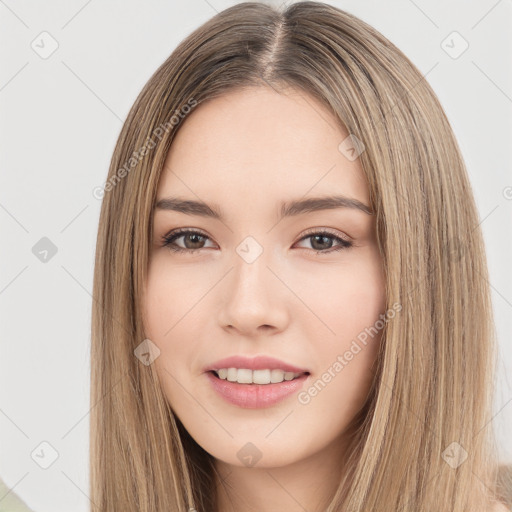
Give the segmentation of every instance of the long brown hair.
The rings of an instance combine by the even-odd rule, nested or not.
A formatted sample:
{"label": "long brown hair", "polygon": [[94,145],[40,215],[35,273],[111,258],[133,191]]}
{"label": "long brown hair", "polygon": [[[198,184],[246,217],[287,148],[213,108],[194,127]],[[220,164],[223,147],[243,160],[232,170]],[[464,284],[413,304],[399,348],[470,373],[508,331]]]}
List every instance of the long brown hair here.
{"label": "long brown hair", "polygon": [[92,316],[90,462],[91,503],[101,511],[182,512],[193,508],[199,512],[216,511],[215,474],[211,456],[196,444],[170,409],[152,364],[147,365],[133,353],[145,338],[142,310],[152,225],[152,212],[164,160],[187,112],[207,101],[240,87],[269,86],[277,90],[293,87],[318,99],[335,114],[341,125],[365,144],[360,159],[368,184],[386,276],[387,303],[401,303],[402,311],[386,327],[378,360],[378,370],[364,416],[354,434],[347,470],[327,511],[473,512],[487,510],[492,497],[505,495],[496,485],[498,460],[491,419],[493,381],[496,350],[485,253],[478,217],[465,166],[451,127],[434,93],[418,69],[390,41],[360,19],[337,8],[317,2],[298,2],[282,10],[250,1],[222,11],[189,35],[151,77],[131,108],[115,147],[103,196],[96,251]]}

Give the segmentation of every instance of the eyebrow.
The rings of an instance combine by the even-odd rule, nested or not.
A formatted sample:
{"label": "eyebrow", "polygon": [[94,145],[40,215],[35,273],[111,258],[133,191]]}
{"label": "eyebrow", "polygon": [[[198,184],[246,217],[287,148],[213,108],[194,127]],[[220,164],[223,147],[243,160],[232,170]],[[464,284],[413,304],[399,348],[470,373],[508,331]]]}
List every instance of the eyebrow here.
{"label": "eyebrow", "polygon": [[[335,196],[314,197],[286,202],[281,203],[280,216],[280,220],[284,218],[322,210],[345,208],[361,211],[369,215],[374,215],[370,207],[356,199],[347,197],[342,195],[333,195]],[[155,206],[155,210],[175,211],[180,213],[205,217],[209,217],[223,221],[224,215],[221,210],[216,204],[211,206],[202,201],[191,200],[174,197],[168,197],[158,200]]]}

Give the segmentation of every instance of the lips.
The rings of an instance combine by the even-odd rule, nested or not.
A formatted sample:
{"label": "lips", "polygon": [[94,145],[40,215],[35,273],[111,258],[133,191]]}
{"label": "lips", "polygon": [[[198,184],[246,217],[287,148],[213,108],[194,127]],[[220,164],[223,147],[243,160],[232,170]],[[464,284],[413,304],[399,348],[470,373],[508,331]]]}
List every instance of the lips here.
{"label": "lips", "polygon": [[268,356],[257,356],[252,358],[241,356],[232,356],[217,361],[207,366],[203,370],[203,372],[217,371],[224,368],[231,368],[255,370],[282,370],[286,372],[301,373],[310,373],[309,369],[299,367]]}
{"label": "lips", "polygon": [[256,409],[276,406],[301,390],[310,377],[309,374],[302,374],[301,376],[289,381],[284,381],[280,383],[266,384],[261,385],[257,384],[242,384],[219,379],[212,370],[204,373],[212,388],[223,400],[232,405],[246,409]]}
{"label": "lips", "polygon": [[[226,401],[239,407],[253,409],[269,407],[277,404],[299,391],[310,377],[310,370],[267,356],[260,355],[255,357],[234,356],[219,360],[205,367],[203,371],[214,390]],[[238,382],[232,382],[235,375]]]}

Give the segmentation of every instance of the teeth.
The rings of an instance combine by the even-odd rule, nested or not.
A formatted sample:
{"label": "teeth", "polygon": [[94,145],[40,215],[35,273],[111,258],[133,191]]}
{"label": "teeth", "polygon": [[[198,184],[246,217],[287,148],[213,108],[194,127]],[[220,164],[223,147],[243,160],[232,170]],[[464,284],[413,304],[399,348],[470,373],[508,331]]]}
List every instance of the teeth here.
{"label": "teeth", "polygon": [[287,372],[277,369],[267,369],[257,370],[230,368],[224,368],[216,371],[217,374],[220,379],[227,380],[231,382],[237,382],[243,384],[261,384],[278,383],[292,380],[302,375],[301,373]]}

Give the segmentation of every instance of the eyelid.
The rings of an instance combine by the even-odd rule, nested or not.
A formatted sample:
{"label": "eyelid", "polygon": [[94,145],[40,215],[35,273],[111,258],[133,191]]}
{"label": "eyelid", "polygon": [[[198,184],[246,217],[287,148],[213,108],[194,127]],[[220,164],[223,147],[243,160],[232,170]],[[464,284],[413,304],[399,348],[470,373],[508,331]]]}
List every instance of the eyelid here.
{"label": "eyelid", "polygon": [[344,233],[339,231],[332,228],[318,227],[310,228],[301,234],[299,240],[301,240],[305,237],[309,235],[314,234],[321,232],[327,233],[332,235],[343,239],[344,241],[353,243],[353,239]]}

